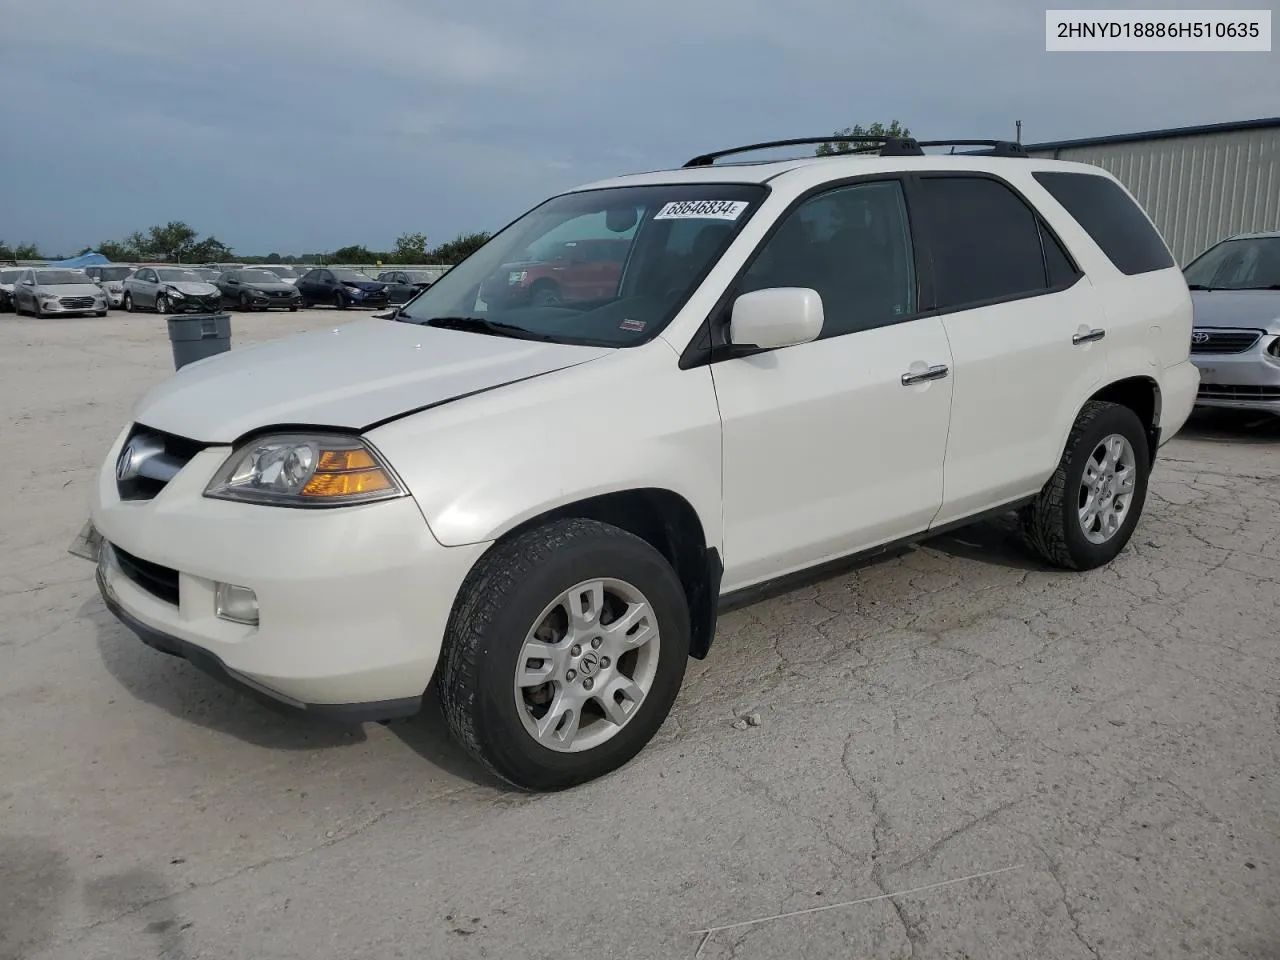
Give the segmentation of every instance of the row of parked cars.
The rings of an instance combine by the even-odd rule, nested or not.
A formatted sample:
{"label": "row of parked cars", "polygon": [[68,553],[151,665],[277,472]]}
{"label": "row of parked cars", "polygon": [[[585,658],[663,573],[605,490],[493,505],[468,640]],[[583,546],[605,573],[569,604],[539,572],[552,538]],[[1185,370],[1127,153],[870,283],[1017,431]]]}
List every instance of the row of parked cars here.
{"label": "row of parked cars", "polygon": [[217,310],[229,307],[247,311],[277,308],[292,310],[323,304],[341,309],[404,304],[432,284],[438,275],[428,270],[399,269],[380,272],[376,278],[351,268],[329,267],[300,268],[284,265],[217,264],[202,266],[107,264],[74,269],[53,267],[0,268],[0,308],[41,317],[49,315],[105,315],[112,307],[127,311],[150,310],[164,314]]}

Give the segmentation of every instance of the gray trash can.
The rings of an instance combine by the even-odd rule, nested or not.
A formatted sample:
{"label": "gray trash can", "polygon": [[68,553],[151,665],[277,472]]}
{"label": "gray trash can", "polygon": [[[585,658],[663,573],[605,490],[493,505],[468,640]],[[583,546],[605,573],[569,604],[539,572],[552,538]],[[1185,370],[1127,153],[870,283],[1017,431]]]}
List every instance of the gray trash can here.
{"label": "gray trash can", "polygon": [[209,314],[175,315],[167,318],[168,332],[176,370],[188,364],[229,350],[231,337],[231,319],[229,314]]}

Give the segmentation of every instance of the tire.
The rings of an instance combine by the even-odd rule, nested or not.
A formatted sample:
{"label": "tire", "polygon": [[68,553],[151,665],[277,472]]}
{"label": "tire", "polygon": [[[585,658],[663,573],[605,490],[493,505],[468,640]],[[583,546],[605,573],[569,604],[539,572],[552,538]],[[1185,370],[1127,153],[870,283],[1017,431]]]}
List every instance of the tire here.
{"label": "tire", "polygon": [[170,313],[170,305],[167,296],[163,294],[157,294],[155,301],[155,311],[160,314],[166,314]]}
{"label": "tire", "polygon": [[130,313],[134,312],[134,306],[132,297],[130,293],[125,293],[122,303],[123,308],[126,312]]}
{"label": "tire", "polygon": [[[464,582],[450,616],[435,680],[445,717],[455,738],[479,763],[500,778],[524,790],[554,791],[582,784],[617,769],[638,754],[662,725],[680,689],[689,653],[690,618],[683,586],[665,558],[645,541],[618,528],[592,520],[570,518],[554,521],[499,543],[481,558]],[[566,607],[558,602],[588,581],[600,583],[606,616],[617,599],[647,602],[657,635],[630,652],[611,658],[621,634],[606,637],[597,649],[595,638],[554,630],[555,622],[567,627]],[[574,711],[577,738],[551,746],[562,733],[559,725],[540,741],[534,728],[539,719],[531,698],[541,697],[547,721],[564,693],[595,698]],[[528,656],[525,647],[541,624],[554,627],[539,637],[561,662],[548,668],[548,660]],[[538,680],[544,666],[550,681],[517,692],[517,666]],[[626,679],[642,698],[620,701],[614,685]],[[603,697],[613,701],[621,723],[604,719]],[[605,621],[598,615],[579,628],[592,631]],[[598,650],[594,666],[587,667],[594,648]]]}
{"label": "tire", "polygon": [[44,319],[45,315],[43,309],[40,304],[38,297],[33,298],[33,303],[32,316],[38,319]]}
{"label": "tire", "polygon": [[107,316],[107,311],[103,310],[101,311],[96,311],[94,314],[95,317],[102,318]]}
{"label": "tire", "polygon": [[[1126,546],[1143,512],[1153,454],[1142,422],[1130,408],[1115,403],[1091,401],[1084,406],[1070,432],[1059,466],[1035,500],[1019,511],[1020,526],[1030,547],[1048,562],[1063,569],[1090,570],[1111,562]],[[1104,440],[1120,451],[1121,462],[1108,481],[1104,465],[1101,489],[1091,493],[1085,482],[1098,471],[1094,468],[1086,478],[1086,469],[1098,466],[1097,455],[1107,453]],[[1095,520],[1081,512],[1098,503],[1106,504]],[[1104,523],[1107,518],[1116,521],[1113,528]],[[1123,502],[1122,516],[1118,507]]]}
{"label": "tire", "polygon": [[253,308],[251,302],[246,294],[242,293],[239,298],[238,305],[240,312],[251,312]]}
{"label": "tire", "polygon": [[560,292],[558,287],[554,282],[543,280],[534,284],[531,293],[531,305],[536,306],[546,306],[560,302]]}
{"label": "tire", "polygon": [[288,308],[290,312],[295,312],[299,309],[297,305],[292,305]]}
{"label": "tire", "polygon": [[335,291],[333,301],[334,307],[340,310],[345,310],[348,306],[347,300],[340,291]]}

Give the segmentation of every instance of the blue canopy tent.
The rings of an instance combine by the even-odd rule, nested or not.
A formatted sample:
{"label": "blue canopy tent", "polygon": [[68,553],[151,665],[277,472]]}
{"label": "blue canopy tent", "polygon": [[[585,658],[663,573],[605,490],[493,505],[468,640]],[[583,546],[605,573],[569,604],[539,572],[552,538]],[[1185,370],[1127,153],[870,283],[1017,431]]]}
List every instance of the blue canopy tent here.
{"label": "blue canopy tent", "polygon": [[58,267],[77,268],[112,263],[108,258],[99,253],[91,251],[76,257],[65,260],[50,263],[49,267]]}

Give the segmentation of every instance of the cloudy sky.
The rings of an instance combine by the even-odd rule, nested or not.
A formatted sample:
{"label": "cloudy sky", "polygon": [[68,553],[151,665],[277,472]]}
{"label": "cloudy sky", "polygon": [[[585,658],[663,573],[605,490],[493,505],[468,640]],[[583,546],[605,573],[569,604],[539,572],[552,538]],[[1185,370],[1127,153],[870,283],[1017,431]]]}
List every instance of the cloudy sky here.
{"label": "cloudy sky", "polygon": [[733,143],[821,134],[851,124],[898,118],[920,137],[1011,137],[1020,118],[1026,143],[1280,114],[1280,54],[1051,54],[1044,52],[1044,7],[1021,0],[899,0],[869,5],[837,0],[481,0],[447,4],[426,0],[39,0],[7,0],[0,15],[0,238],[61,254],[177,218],[245,253],[322,251],[353,242],[387,250],[400,232],[421,231],[436,243],[463,231],[496,229],[553,191],[607,175],[678,165],[693,154]]}

